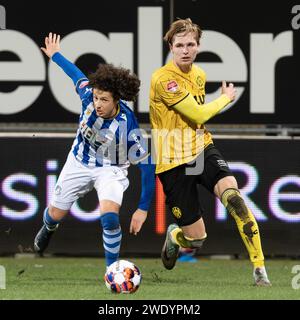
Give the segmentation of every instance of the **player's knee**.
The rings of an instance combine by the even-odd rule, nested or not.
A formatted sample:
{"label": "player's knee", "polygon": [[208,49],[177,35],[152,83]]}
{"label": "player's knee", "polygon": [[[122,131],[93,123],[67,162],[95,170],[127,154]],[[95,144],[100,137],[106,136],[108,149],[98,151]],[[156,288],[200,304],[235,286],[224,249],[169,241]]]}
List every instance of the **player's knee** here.
{"label": "player's knee", "polygon": [[230,213],[233,215],[237,215],[239,217],[243,219],[248,214],[248,210],[244,201],[240,194],[240,192],[236,189],[228,189],[223,192],[221,199],[222,202]]}
{"label": "player's knee", "polygon": [[45,209],[45,213],[47,210],[47,212],[51,218],[57,221],[61,221],[68,213],[68,210],[61,209],[53,206],[52,205],[48,205],[50,206]]}
{"label": "player's knee", "polygon": [[100,220],[101,224],[103,229],[108,230],[113,230],[119,228],[120,224],[119,223],[119,214],[118,214],[114,212],[108,212],[101,215]]}

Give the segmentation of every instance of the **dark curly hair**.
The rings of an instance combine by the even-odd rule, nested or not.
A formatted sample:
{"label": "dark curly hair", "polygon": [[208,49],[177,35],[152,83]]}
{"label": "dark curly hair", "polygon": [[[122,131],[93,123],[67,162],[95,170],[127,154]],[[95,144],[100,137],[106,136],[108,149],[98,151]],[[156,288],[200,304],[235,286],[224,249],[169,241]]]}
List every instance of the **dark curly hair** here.
{"label": "dark curly hair", "polygon": [[139,91],[140,85],[140,81],[137,76],[133,73],[131,74],[129,69],[122,68],[120,67],[116,67],[111,64],[99,64],[96,72],[89,75],[89,85],[94,88],[97,89],[110,92],[115,100],[119,100],[120,99],[128,101],[135,101]]}

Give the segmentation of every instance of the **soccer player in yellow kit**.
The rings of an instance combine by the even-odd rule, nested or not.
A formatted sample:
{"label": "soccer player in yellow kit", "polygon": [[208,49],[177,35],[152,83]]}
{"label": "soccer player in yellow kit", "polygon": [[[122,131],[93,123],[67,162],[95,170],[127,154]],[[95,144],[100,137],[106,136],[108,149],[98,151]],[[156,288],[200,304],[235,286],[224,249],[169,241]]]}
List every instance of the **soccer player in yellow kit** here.
{"label": "soccer player in yellow kit", "polygon": [[[245,203],[238,189],[237,181],[230,170],[226,161],[213,143],[212,136],[204,127],[204,123],[217,114],[235,99],[236,90],[231,82],[228,86],[223,80],[220,97],[210,103],[204,104],[206,75],[204,71],[193,63],[199,51],[200,40],[202,33],[201,29],[189,19],[181,19],[172,23],[164,38],[168,44],[173,57],[171,61],[153,73],[151,81],[150,104],[150,118],[152,129],[152,137],[154,141],[156,152],[156,172],[163,186],[166,197],[166,201],[177,222],[168,227],[166,237],[161,256],[165,268],[172,269],[175,265],[180,247],[187,248],[200,248],[207,237],[204,222],[202,218],[202,208],[200,202],[204,199],[198,199],[197,184],[201,184],[218,197],[235,220],[240,234],[249,254],[254,267],[253,272],[254,281],[257,286],[270,286],[271,284],[266,273],[258,226],[254,216]],[[187,170],[192,168],[192,161],[197,163],[203,159],[203,170],[192,174],[187,174]]]}

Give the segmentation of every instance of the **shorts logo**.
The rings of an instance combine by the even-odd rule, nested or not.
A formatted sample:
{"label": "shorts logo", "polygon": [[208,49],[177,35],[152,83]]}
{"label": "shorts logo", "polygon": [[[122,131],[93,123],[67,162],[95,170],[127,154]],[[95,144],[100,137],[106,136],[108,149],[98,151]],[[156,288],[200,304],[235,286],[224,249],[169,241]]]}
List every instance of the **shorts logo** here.
{"label": "shorts logo", "polygon": [[173,80],[167,83],[167,90],[171,92],[176,92],[178,89],[178,85],[176,81],[174,80]]}
{"label": "shorts logo", "polygon": [[88,85],[89,81],[82,81],[80,85],[79,84],[79,89],[81,89]]}
{"label": "shorts logo", "polygon": [[228,167],[228,163],[227,165],[226,161],[222,160],[217,160],[218,165],[221,167]]}
{"label": "shorts logo", "polygon": [[61,186],[57,185],[55,188],[55,193],[56,195],[60,195],[62,190]]}
{"label": "shorts logo", "polygon": [[172,210],[173,215],[178,219],[181,218],[182,214],[181,210],[179,210],[181,209],[177,207],[173,207]]}

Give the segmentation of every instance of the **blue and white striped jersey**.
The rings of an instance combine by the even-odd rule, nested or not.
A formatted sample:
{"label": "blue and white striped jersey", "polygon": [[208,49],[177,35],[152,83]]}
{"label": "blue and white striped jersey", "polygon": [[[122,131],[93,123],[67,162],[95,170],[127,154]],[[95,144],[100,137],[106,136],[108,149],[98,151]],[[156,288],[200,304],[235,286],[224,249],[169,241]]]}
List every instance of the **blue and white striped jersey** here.
{"label": "blue and white striped jersey", "polygon": [[93,95],[92,88],[88,85],[88,80],[81,70],[59,53],[57,52],[52,55],[51,59],[72,79],[78,93],[82,102],[82,111],[79,120],[79,126],[76,137],[72,146],[72,151],[78,161],[91,168],[96,167],[116,165],[122,167],[128,167],[130,162],[137,164],[141,172],[141,194],[138,206],[139,209],[148,211],[154,193],[155,181],[155,165],[151,163],[151,157],[148,157],[147,141],[143,138],[136,119],[133,112],[127,106],[124,102],[119,101],[117,116],[111,119],[104,119],[96,115],[93,104]]}
{"label": "blue and white striped jersey", "polygon": [[89,167],[95,167],[115,165],[125,167],[129,167],[129,162],[134,163],[138,162],[147,157],[147,147],[146,142],[143,138],[133,111],[120,99],[118,106],[118,114],[112,119],[104,119],[98,116],[94,110],[92,89],[88,83],[88,79],[84,78],[77,81],[76,86],[76,90],[82,102],[82,111],[79,120],[79,126],[76,138],[73,143],[72,147],[72,151],[78,161]]}

